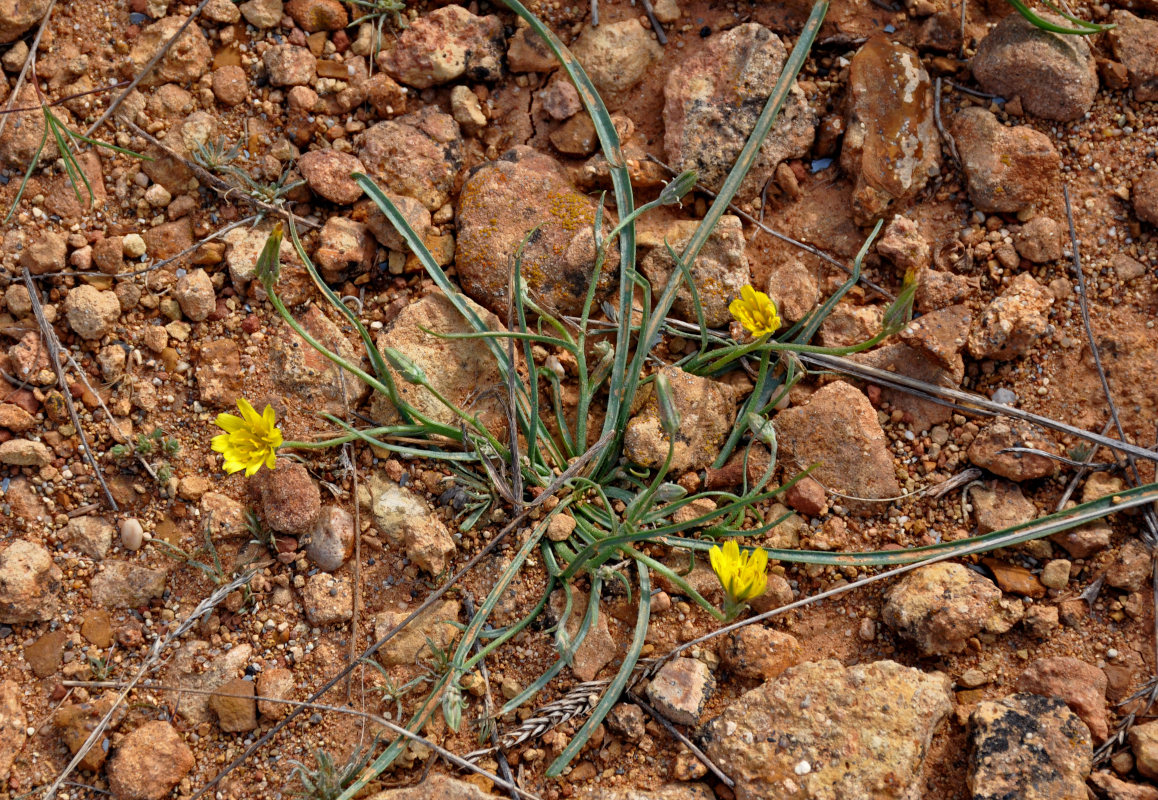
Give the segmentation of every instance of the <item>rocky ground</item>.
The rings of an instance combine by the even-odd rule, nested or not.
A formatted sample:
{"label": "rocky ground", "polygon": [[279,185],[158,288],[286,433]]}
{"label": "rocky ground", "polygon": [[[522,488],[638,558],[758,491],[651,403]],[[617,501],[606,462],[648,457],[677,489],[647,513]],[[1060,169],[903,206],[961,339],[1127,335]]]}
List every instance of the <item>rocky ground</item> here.
{"label": "rocky ground", "polygon": [[[317,267],[379,340],[415,360],[441,390],[501,429],[500,376],[481,345],[432,337],[467,328],[349,173],[363,170],[390,194],[439,262],[484,311],[505,317],[508,262],[530,228],[542,226],[524,253],[523,274],[544,306],[576,314],[592,271],[590,229],[609,171],[578,95],[543,44],[508,11],[487,4],[415,6],[379,20],[340,0],[211,0],[170,48],[163,50],[198,5],[180,0],[57,2],[35,43],[49,0],[0,3],[0,93],[15,111],[0,120],[1,204],[9,209],[46,130],[41,96],[61,123],[84,133],[159,52],[163,55],[93,137],[150,156],[148,161],[96,147],[76,157],[94,197],[76,196],[52,136],[3,235],[0,314],[0,797],[32,796],[55,779],[109,709],[112,723],[61,788],[59,797],[189,798],[288,712],[276,699],[304,699],[476,553],[509,518],[501,508],[460,533],[448,470],[359,446],[279,459],[277,471],[226,477],[210,444],[215,416],[241,398],[275,407],[287,439],[305,440],[332,430],[318,412],[389,423],[394,410],[313,351],[273,311],[253,270],[280,208],[293,207]],[[846,278],[829,263],[761,231],[756,220],[850,264],[876,219],[887,221],[864,266],[870,283],[896,293],[907,275],[918,282],[915,322],[856,360],[1100,432],[1111,416],[1081,319],[1062,189],[1069,187],[1097,349],[1128,440],[1150,447],[1158,408],[1158,235],[1158,7],[1150,0],[1077,7],[1080,16],[1118,27],[1088,39],[1041,33],[997,0],[961,6],[946,0],[877,3],[836,0],[778,124],[736,199],[693,269],[709,325],[728,327],[728,303],[746,283],[769,292],[788,321],[801,319]],[[985,557],[935,565],[722,636],[665,665],[638,702],[621,702],[561,780],[542,777],[581,719],[519,744],[506,754],[522,787],[542,797],[691,798],[1158,798],[1158,725],[1125,700],[1156,674],[1151,556],[1140,515],[1124,515]],[[971,418],[887,388],[824,376],[795,387],[776,418],[782,479],[820,462],[770,513],[793,512],[761,544],[817,550],[889,550],[995,531],[1057,510],[1075,468],[1001,448],[1024,445],[1085,459],[1078,440],[1015,422]],[[780,71],[809,6],[658,0],[652,22],[638,6],[602,0],[597,28],[583,5],[530,4],[576,53],[612,111],[638,197],[652,199],[669,175],[650,155],[718,189]],[[395,719],[413,712],[423,690],[397,691],[429,670],[513,554],[501,548],[441,602],[323,700]],[[301,789],[292,766],[324,750],[340,763],[381,731],[365,718],[307,711],[212,790],[221,798],[279,798]],[[732,485],[744,469],[707,471],[750,381],[741,370],[713,382],[672,371],[689,443],[675,458],[681,485]],[[363,791],[384,798],[477,797],[501,790],[415,747]],[[510,699],[554,661],[551,634],[532,628],[500,650],[470,682],[465,719],[479,720],[487,693]],[[596,628],[540,702],[615,672],[636,618],[631,599],[609,592]],[[286,242],[278,291],[317,340],[358,361],[360,341],[327,305]],[[711,198],[699,193],[640,220],[641,272],[661,286],[674,266],[661,244],[686,242]],[[659,586],[644,656],[657,656],[718,626],[672,586]],[[861,284],[824,321],[818,344],[851,345],[879,331],[887,298]],[[865,570],[774,564],[760,611],[848,583]],[[498,626],[518,620],[539,598],[544,568],[532,560],[494,615]],[[1082,475],[1073,502],[1121,492],[1133,474],[1105,469]],[[646,407],[628,428],[628,455],[652,464],[658,428]],[[642,709],[644,701],[678,726],[735,785],[729,787]],[[477,747],[476,728],[450,733],[437,714],[423,735],[458,754]],[[195,608],[247,564],[260,571],[181,632]],[[152,662],[154,687],[130,693],[75,682],[128,680]],[[975,466],[978,481],[937,499],[917,493]],[[701,558],[686,579],[719,604],[720,587]],[[570,384],[575,368],[541,347],[534,354]],[[667,336],[654,354],[669,363],[693,345]],[[1125,742],[1095,765],[1092,752],[1121,730]],[[409,384],[408,400],[437,416],[445,411]],[[672,313],[694,322],[690,296],[679,297]],[[258,186],[271,214],[240,197]],[[508,731],[531,710],[498,721]]]}

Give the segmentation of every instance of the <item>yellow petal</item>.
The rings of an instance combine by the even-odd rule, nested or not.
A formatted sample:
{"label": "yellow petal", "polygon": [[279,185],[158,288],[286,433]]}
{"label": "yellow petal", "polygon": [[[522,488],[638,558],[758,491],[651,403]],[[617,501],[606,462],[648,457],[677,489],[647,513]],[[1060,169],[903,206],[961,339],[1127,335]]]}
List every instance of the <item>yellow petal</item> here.
{"label": "yellow petal", "polygon": [[262,418],[265,423],[272,428],[276,425],[276,413],[272,406],[267,404],[264,409],[262,414]]}
{"label": "yellow petal", "polygon": [[215,422],[217,426],[230,433],[232,433],[243,428],[245,424],[244,420],[234,415],[226,413],[222,413],[217,415]]}
{"label": "yellow petal", "polygon": [[237,403],[245,422],[251,427],[255,426],[260,423],[261,418],[250,403],[243,398],[239,398]]}

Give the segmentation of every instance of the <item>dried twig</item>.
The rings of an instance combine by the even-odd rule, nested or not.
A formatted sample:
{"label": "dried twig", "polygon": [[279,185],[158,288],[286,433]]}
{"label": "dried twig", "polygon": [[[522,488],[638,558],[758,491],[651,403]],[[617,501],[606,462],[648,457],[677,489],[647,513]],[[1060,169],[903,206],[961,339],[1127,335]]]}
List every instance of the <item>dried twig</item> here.
{"label": "dried twig", "polygon": [[61,347],[54,330],[45,317],[38,290],[26,266],[22,271],[22,280],[29,293],[32,309],[40,329],[41,336],[47,348],[52,365],[73,426],[80,440],[84,456],[101,486],[111,510],[117,512],[119,508],[108,487],[101,470],[89,446],[87,437],[81,424],[61,364]]}
{"label": "dried twig", "polygon": [[666,45],[668,41],[663,28],[661,24],[656,17],[650,0],[641,0],[646,15],[660,45]]}
{"label": "dried twig", "polygon": [[942,94],[942,87],[943,79],[939,76],[936,81],[935,86],[934,111],[934,118],[936,126],[942,138],[945,142],[955,162],[961,164],[961,159],[955,141],[951,134],[944,127],[941,116]]}

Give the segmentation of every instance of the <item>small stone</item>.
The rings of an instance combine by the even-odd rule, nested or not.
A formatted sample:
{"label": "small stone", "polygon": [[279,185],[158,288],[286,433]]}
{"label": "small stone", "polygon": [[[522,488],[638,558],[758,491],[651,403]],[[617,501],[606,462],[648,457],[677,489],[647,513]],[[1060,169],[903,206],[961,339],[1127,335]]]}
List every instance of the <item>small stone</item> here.
{"label": "small stone", "polygon": [[1049,657],[1035,660],[1017,677],[1016,690],[1060,699],[1086,723],[1095,741],[1103,741],[1109,733],[1106,705],[1107,679],[1103,671],[1092,665],[1073,657]]}
{"label": "small stone", "polygon": [[664,50],[635,16],[622,21],[601,24],[597,27],[585,27],[571,47],[571,51],[580,62],[608,106],[614,110],[626,100],[628,91],[643,80],[649,68],[661,60]]}
{"label": "small stone", "polygon": [[354,520],[350,513],[336,506],[327,506],[321,509],[317,524],[306,548],[307,557],[323,571],[332,572],[338,569],[353,553],[355,541]]}
{"label": "small stone", "polygon": [[14,433],[22,433],[32,429],[36,424],[35,418],[21,407],[10,403],[1,403],[0,408],[0,426]]}
{"label": "small stone", "polygon": [[259,29],[268,29],[277,26],[284,15],[283,0],[247,0],[238,7],[241,13],[249,24]]}
{"label": "small stone", "polygon": [[967,305],[954,305],[919,316],[898,334],[898,338],[907,345],[919,351],[945,370],[956,373],[961,367],[961,351],[966,345],[973,317]]}
{"label": "small stone", "polygon": [[982,563],[993,572],[997,584],[1003,591],[1035,598],[1039,598],[1045,596],[1045,588],[1036,577],[1028,570],[1022,567],[1008,564],[996,558],[988,557],[982,559]]}
{"label": "small stone", "polygon": [[[462,142],[460,128],[453,118],[430,107],[424,107],[421,111],[376,123],[364,132],[358,157],[366,168],[366,172],[384,191],[410,196],[422,202],[430,212],[439,209],[448,201],[462,162]],[[455,9],[466,11],[457,6],[449,6]]]}
{"label": "small stone", "polygon": [[[710,759],[735,781],[737,798],[871,798],[890,800],[920,796],[922,766],[935,730],[953,707],[949,676],[937,672],[927,673],[886,660],[847,667],[835,660],[803,663],[741,696],[705,725],[701,745]],[[829,757],[840,752],[849,757]]]}
{"label": "small stone", "polygon": [[64,270],[66,266],[66,243],[63,237],[54,232],[47,231],[42,233],[23,250],[20,257],[20,265],[28,269],[31,274],[39,275],[51,272]]}
{"label": "small stone", "polygon": [[553,80],[543,89],[538,92],[538,100],[543,110],[554,120],[561,121],[568,119],[583,110],[582,104],[577,91],[569,80]]}
{"label": "small stone", "polygon": [[259,673],[256,684],[257,696],[268,699],[257,699],[257,709],[263,719],[274,720],[279,720],[285,717],[292,709],[293,705],[272,701],[292,699],[295,684],[293,673],[288,669],[277,667]]}
{"label": "small stone", "polygon": [[164,593],[168,574],[164,569],[152,569],[123,561],[105,561],[101,571],[91,579],[90,589],[93,602],[102,607],[109,608],[136,608],[147,605],[151,599],[159,597]]}
{"label": "small stone", "polygon": [[557,514],[550,519],[546,533],[547,538],[552,541],[566,541],[571,535],[576,527],[576,523],[573,517],[568,514]]}
{"label": "small stone", "polygon": [[1040,575],[1041,583],[1050,589],[1063,590],[1068,584],[1072,565],[1070,561],[1065,559],[1053,559],[1045,564]]}
{"label": "small stone", "polygon": [[1128,11],[1118,10],[1111,15],[1111,21],[1116,27],[1106,34],[1114,56],[1127,70],[1130,85],[1138,102],[1158,101],[1158,21],[1138,17]]}
{"label": "small stone", "polygon": [[[430,645],[443,650],[447,649],[458,635],[458,629],[455,625],[458,619],[460,608],[459,602],[444,600],[430,608],[403,628],[378,651],[377,658],[386,667],[419,665],[433,657]],[[409,611],[384,611],[375,618],[374,636],[379,640],[409,616]]]}
{"label": "small stone", "polygon": [[[749,22],[710,36],[700,52],[684,58],[669,72],[664,88],[664,148],[675,170],[696,169],[699,183],[713,190],[719,189],[753,130],[759,115],[784,66],[788,53],[781,39],[761,24]],[[758,196],[780,162],[807,155],[815,137],[816,117],[799,88],[795,85],[740,188],[738,198],[746,201]]]}
{"label": "small stone", "polygon": [[11,439],[0,444],[0,464],[19,466],[44,467],[51,463],[52,455],[48,447],[41,442],[24,439]]}
{"label": "small stone", "polygon": [[647,731],[645,727],[646,719],[643,711],[638,705],[631,703],[618,703],[611,709],[606,719],[609,729],[629,741],[637,741],[643,737]]}
{"label": "small stone", "polygon": [[230,733],[250,731],[257,727],[255,692],[254,682],[241,679],[234,679],[217,688],[216,693],[210,696],[209,705],[217,716],[219,728],[224,732]]}
{"label": "small stone", "polygon": [[64,647],[68,637],[64,631],[58,630],[43,635],[24,649],[24,657],[36,677],[43,678],[50,676],[60,668],[63,656]]}
{"label": "small stone", "polygon": [[229,338],[221,338],[202,343],[196,374],[200,400],[207,405],[233,407],[241,391],[241,378],[240,351],[235,341]]}
{"label": "small stone", "polygon": [[1158,800],[1158,788],[1148,785],[1129,783],[1118,778],[1109,772],[1103,770],[1092,774],[1089,781],[1111,800]]}
{"label": "small stone", "polygon": [[321,626],[348,622],[353,617],[353,589],[351,580],[347,577],[336,577],[327,573],[319,572],[308,579],[302,591],[302,601],[307,619],[312,625]]}
{"label": "small stone", "polygon": [[1138,772],[1145,777],[1154,780],[1158,780],[1158,721],[1133,726],[1129,732],[1128,736]]}
{"label": "small stone", "polygon": [[666,663],[650,681],[647,690],[648,699],[664,717],[678,724],[692,726],[696,725],[707,701],[715,689],[715,680],[706,664],[698,659],[680,657]]}
{"label": "small stone", "polygon": [[550,48],[542,38],[528,27],[520,27],[510,39],[508,44],[507,59],[509,69],[513,72],[519,73],[532,72],[551,72],[560,65]]}
{"label": "small stone", "polygon": [[[725,440],[735,408],[735,397],[729,386],[708,378],[692,375],[675,366],[662,369],[669,381],[673,404],[679,413],[681,425],[676,437],[670,469],[676,473],[709,466]],[[632,462],[650,468],[658,468],[668,456],[669,440],[663,429],[657,397],[653,391],[647,397],[641,408],[628,422],[624,436],[624,453]]]}
{"label": "small stone", "polygon": [[146,254],[147,247],[145,241],[139,234],[131,233],[121,238],[122,248],[122,252],[125,257],[137,259]]}
{"label": "small stone", "polygon": [[1006,480],[995,480],[986,486],[974,486],[969,491],[969,500],[973,505],[973,512],[977,521],[977,534],[990,534],[994,531],[1013,527],[1032,520],[1038,516],[1038,508],[1021,491],[1021,487]]}
{"label": "small stone", "polygon": [[455,552],[455,542],[445,525],[425,502],[413,493],[395,484],[389,484],[373,497],[371,506],[375,525],[391,544],[404,548],[408,558],[431,575],[440,575],[446,568],[448,559]]}
{"label": "small stone", "polygon": [[971,743],[967,783],[974,797],[1016,797],[1022,800],[1084,799],[1087,795],[1084,782],[1090,770],[1092,749],[1089,731],[1079,718],[1070,711],[1061,700],[1022,693],[1009,696],[997,702],[985,701],[979,704],[970,717]]}
{"label": "small stone", "polygon": [[192,640],[184,643],[176,651],[165,672],[167,685],[198,691],[178,694],[174,701],[177,715],[192,725],[210,724],[215,720],[210,708],[210,692],[225,683],[240,676],[250,662],[254,647],[246,643],[237,643],[229,650],[216,655],[210,655],[210,645],[206,641]]}
{"label": "small stone", "polygon": [[[207,39],[200,25],[194,24],[187,26],[176,42],[171,42],[186,20],[184,16],[170,15],[144,28],[132,42],[129,58],[129,64],[133,75],[144,73],[140,86],[144,87],[157,86],[170,83],[187,84],[195,82],[211,65],[213,58]],[[167,45],[167,50],[163,58],[146,74],[144,67]]]}
{"label": "small stone", "polygon": [[766,292],[775,303],[781,317],[791,323],[804,319],[819,304],[820,292],[814,272],[798,260],[792,260],[772,270],[769,279]]}
{"label": "small stone", "polygon": [[39,545],[17,538],[0,553],[0,623],[13,624],[51,620],[58,610],[57,593],[64,573],[55,565],[49,552]]}
{"label": "small stone", "polygon": [[436,9],[412,22],[397,38],[392,48],[383,51],[378,60],[383,70],[398,82],[423,89],[449,82],[463,76],[476,82],[497,80],[502,73],[503,24],[496,15],[477,16],[461,6],[453,5]]}
{"label": "small stone", "polygon": [[452,115],[467,135],[476,135],[487,125],[487,118],[483,110],[478,96],[466,86],[458,85],[452,89],[450,98]]}
{"label": "small stone", "polygon": [[104,610],[96,609],[86,613],[80,631],[85,640],[96,647],[102,649],[108,648],[113,642],[113,634],[110,615]]}
{"label": "small stone", "polygon": [[144,533],[143,528],[139,520],[135,518],[128,518],[121,521],[119,528],[121,545],[127,550],[132,551],[137,551],[142,547],[144,539]]}
{"label": "small stone", "polygon": [[87,284],[82,284],[69,290],[66,302],[66,312],[69,325],[80,337],[90,340],[99,340],[109,333],[121,316],[120,302],[114,293],[101,291]]}
{"label": "small stone", "polygon": [[182,313],[193,322],[200,322],[206,319],[216,308],[216,300],[213,285],[207,273],[202,269],[196,269],[179,278],[173,289],[173,296],[179,303]]}
{"label": "small stone", "polygon": [[[733,320],[728,306],[752,280],[745,251],[746,243],[741,222],[737,216],[723,215],[690,268],[706,323],[709,327],[723,327]],[[642,259],[641,270],[651,283],[654,297],[661,293],[676,265],[668,249],[669,245],[677,253],[682,253],[694,234],[699,222],[678,222],[658,235],[640,235],[640,247],[652,246],[650,252]],[[677,294],[672,308],[676,317],[694,323],[697,317],[690,290],[684,287]]]}
{"label": "small stone", "polygon": [[14,680],[5,680],[0,683],[0,780],[6,783],[13,763],[25,744],[28,728],[26,715],[21,701],[22,691]]}
{"label": "small stone", "polygon": [[[782,458],[790,458],[802,465],[821,464],[812,474],[822,485],[846,495],[867,499],[893,497],[901,493],[893,473],[892,459],[874,409],[862,392],[845,382],[837,381],[825,386],[813,394],[805,404],[779,413],[774,420]],[[877,511],[877,504],[841,500],[855,511]]]}
{"label": "small stone", "polygon": [[219,67],[213,71],[211,87],[216,99],[224,105],[232,107],[245,102],[249,95],[249,87],[246,72],[241,66],[232,64]]}
{"label": "small stone", "polygon": [[593,123],[587,114],[576,114],[555,130],[550,133],[548,137],[552,145],[559,153],[575,157],[587,157],[594,153],[598,146],[598,137]]}
{"label": "small stone", "polygon": [[296,462],[280,459],[273,470],[262,469],[251,479],[261,498],[263,517],[271,529],[291,535],[303,535],[313,530],[318,520],[321,508],[321,495],[317,484],[303,465]]}
{"label": "small stone", "polygon": [[1063,233],[1061,225],[1051,218],[1038,215],[1014,232],[1014,246],[1021,257],[1036,264],[1049,263],[1061,259],[1063,255]]}
{"label": "small stone", "polygon": [[932,252],[929,243],[921,234],[917,223],[906,217],[897,214],[885,227],[876,243],[877,252],[893,263],[902,275],[910,273],[915,274],[931,265],[932,261]]}
{"label": "small stone", "polygon": [[117,800],[162,800],[194,767],[194,756],[175,728],[166,721],[151,721],[143,724],[124,737],[115,750],[106,770],[110,789]]}
{"label": "small stone", "polygon": [[[456,262],[464,292],[481,305],[505,319],[508,300],[509,266],[513,257],[522,247],[522,273],[528,292],[561,314],[580,314],[595,267],[596,254],[593,232],[598,203],[575,187],[565,167],[552,156],[518,145],[498,160],[481,165],[467,179],[460,194],[455,219],[457,227]],[[599,279],[598,299],[610,289],[610,274],[605,270]],[[614,249],[607,257],[609,264],[619,257]],[[531,229],[539,232],[524,244],[524,240]]]}
{"label": "small stone", "polygon": [[270,82],[273,86],[305,86],[313,83],[316,78],[317,59],[308,48],[286,44],[269,47],[262,56],[263,62],[268,73]]}
{"label": "small stone", "polygon": [[817,517],[827,512],[827,494],[823,486],[811,477],[806,476],[791,486],[785,494],[784,500],[789,507],[807,516]]}
{"label": "small stone", "polygon": [[772,680],[789,668],[804,661],[804,649],[794,636],[769,628],[749,625],[725,636],[720,656],[722,666],[740,677],[764,680]]}
{"label": "small stone", "polygon": [[1108,586],[1128,592],[1135,592],[1140,590],[1151,576],[1152,566],[1152,556],[1148,549],[1140,540],[1131,538],[1125,541],[1118,549],[1114,560],[1105,572],[1105,581]]}
{"label": "small stone", "polygon": [[1009,360],[1026,354],[1048,328],[1048,311],[1053,302],[1053,296],[1028,273],[1021,273],[984,309],[969,336],[968,345],[970,354],[977,359]]}
{"label": "small stone", "polygon": [[882,612],[882,620],[901,635],[914,641],[922,655],[945,655],[964,651],[967,640],[983,630],[988,620],[996,611],[1001,592],[994,584],[961,565],[952,563],[939,563],[920,568],[902,578],[887,594],[887,602]]}
{"label": "small stone", "polygon": [[958,113],[950,128],[961,158],[970,197],[977,210],[986,213],[1015,213],[1042,205],[1053,196],[1060,169],[1060,158],[1050,138],[1028,126],[1005,127],[986,109],[971,106]]}
{"label": "small stone", "polygon": [[[0,42],[5,44],[14,42],[41,20],[51,4],[48,0],[29,0],[25,2],[18,2],[6,3],[0,10]],[[6,775],[7,770],[0,770],[0,775]],[[20,69],[19,64],[16,69]]]}
{"label": "small stone", "polygon": [[1111,266],[1119,280],[1125,283],[1141,277],[1147,273],[1148,268],[1137,260],[1123,253],[1116,253],[1111,258]]}
{"label": "small stone", "polygon": [[107,554],[111,546],[115,529],[112,524],[102,517],[85,515],[71,519],[65,529],[65,538],[70,548],[78,551],[95,560],[102,560]]}
{"label": "small stone", "polygon": [[1055,606],[1037,604],[1030,607],[1026,610],[1022,625],[1027,634],[1035,638],[1043,640],[1049,638],[1059,627],[1059,609]]}
{"label": "small stone", "polygon": [[311,33],[322,31],[340,31],[346,27],[349,21],[347,11],[339,0],[289,0],[285,7],[285,11],[290,15],[302,30]]}
{"label": "small stone", "polygon": [[[985,91],[1007,98],[1020,97],[1024,111],[1043,119],[1067,122],[1079,119],[1090,109],[1099,88],[1095,61],[1085,37],[1060,34],[1039,28],[1020,14],[1008,15],[983,38],[970,64],[971,71]],[[1056,24],[1067,25],[1064,19],[1044,11],[1044,18]]]}
{"label": "small stone", "polygon": [[1009,448],[1018,447],[1037,449],[1049,452],[1057,452],[1057,447],[1030,424],[1018,421],[999,421],[990,424],[975,437],[967,452],[967,457],[971,463],[1009,480],[1019,482],[1037,479],[1053,475],[1056,469],[1056,462],[1046,457],[1032,454],[1001,452]]}
{"label": "small stone", "polygon": [[931,81],[915,52],[879,34],[870,39],[858,50],[849,67],[849,88],[847,98],[847,130],[841,151],[840,162],[845,171],[857,177],[852,199],[853,216],[858,224],[867,224],[884,215],[893,204],[914,197],[939,170],[940,144],[933,113],[933,93]]}
{"label": "small stone", "polygon": [[299,170],[309,186],[315,193],[327,200],[340,205],[351,205],[363,195],[363,189],[350,177],[353,172],[365,172],[365,168],[360,160],[351,154],[329,149],[306,152],[298,161]]}

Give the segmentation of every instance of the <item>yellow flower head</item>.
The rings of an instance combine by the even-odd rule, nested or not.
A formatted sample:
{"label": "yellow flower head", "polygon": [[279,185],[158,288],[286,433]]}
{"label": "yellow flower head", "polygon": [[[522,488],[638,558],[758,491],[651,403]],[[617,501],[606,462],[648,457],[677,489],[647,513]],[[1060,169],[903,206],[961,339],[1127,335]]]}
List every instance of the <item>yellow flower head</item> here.
{"label": "yellow flower head", "polygon": [[729,306],[730,313],[754,336],[759,337],[774,333],[779,329],[781,322],[775,304],[767,294],[747,285],[741,289],[741,297],[733,300]]}
{"label": "yellow flower head", "polygon": [[741,552],[735,539],[727,539],[722,548],[714,545],[709,552],[711,565],[726,593],[729,615],[742,604],[764,593],[767,586],[766,568],[768,559],[766,551],[759,549]]}
{"label": "yellow flower head", "polygon": [[244,399],[238,399],[238,405],[242,417],[224,413],[218,415],[214,423],[227,432],[213,437],[211,449],[224,455],[223,469],[230,474],[244,470],[247,477],[253,476],[263,465],[272,470],[276,462],[276,452],[283,442],[282,431],[277,427],[274,409],[268,404],[260,416],[251,404]]}

